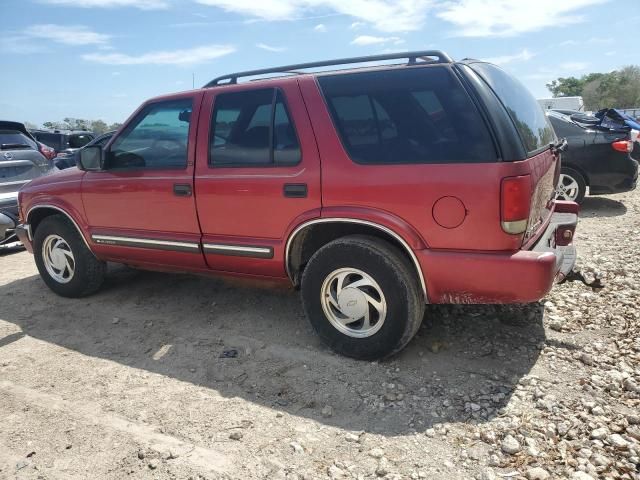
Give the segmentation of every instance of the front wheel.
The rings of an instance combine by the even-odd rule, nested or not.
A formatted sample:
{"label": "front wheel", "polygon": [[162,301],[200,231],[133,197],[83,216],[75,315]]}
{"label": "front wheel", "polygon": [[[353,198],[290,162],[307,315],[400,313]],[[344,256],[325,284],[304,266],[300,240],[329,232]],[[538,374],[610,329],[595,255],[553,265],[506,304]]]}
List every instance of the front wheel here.
{"label": "front wheel", "polygon": [[43,280],[49,288],[59,295],[66,297],[80,297],[93,293],[99,289],[103,282],[106,270],[106,264],[98,260],[86,246],[79,232],[65,217],[57,215],[44,218],[35,231],[33,245],[35,261],[40,274]]}
{"label": "front wheel", "polygon": [[559,200],[573,201],[574,202],[581,203],[586,194],[586,182],[582,174],[575,170],[564,166],[561,170],[561,174],[556,192],[556,198]]}
{"label": "front wheel", "polygon": [[389,356],[399,351],[413,338],[422,321],[425,305],[424,297],[415,274],[409,262],[394,246],[378,238],[352,234],[331,242],[320,249],[313,255],[303,273],[301,291],[305,312],[316,332],[329,347],[343,355],[365,360],[374,360]]}

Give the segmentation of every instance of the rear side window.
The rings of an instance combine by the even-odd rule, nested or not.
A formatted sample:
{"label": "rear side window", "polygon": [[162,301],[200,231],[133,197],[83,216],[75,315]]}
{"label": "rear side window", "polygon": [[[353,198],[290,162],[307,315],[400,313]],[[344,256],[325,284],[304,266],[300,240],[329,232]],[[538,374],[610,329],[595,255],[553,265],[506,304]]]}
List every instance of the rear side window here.
{"label": "rear side window", "polygon": [[0,130],[0,150],[29,149],[36,149],[37,145],[29,138],[20,132],[11,130]]}
{"label": "rear side window", "polygon": [[69,148],[80,148],[84,146],[90,142],[94,138],[88,134],[73,134],[69,136],[68,144],[69,142]]}
{"label": "rear side window", "polygon": [[470,66],[489,84],[508,112],[518,131],[526,149],[531,154],[536,153],[540,150],[547,147],[556,137],[541,107],[531,93],[517,80],[496,66],[484,63],[477,63]]}
{"label": "rear side window", "polygon": [[301,155],[298,139],[282,93],[277,89],[262,89],[216,95],[210,135],[210,166],[246,167],[251,166],[293,165],[300,161]]}
{"label": "rear side window", "polygon": [[425,67],[407,69],[322,76],[318,79],[331,115],[345,148],[352,159],[357,163],[370,164],[454,163],[494,162],[498,159],[491,137],[483,120],[467,93],[448,68]]}

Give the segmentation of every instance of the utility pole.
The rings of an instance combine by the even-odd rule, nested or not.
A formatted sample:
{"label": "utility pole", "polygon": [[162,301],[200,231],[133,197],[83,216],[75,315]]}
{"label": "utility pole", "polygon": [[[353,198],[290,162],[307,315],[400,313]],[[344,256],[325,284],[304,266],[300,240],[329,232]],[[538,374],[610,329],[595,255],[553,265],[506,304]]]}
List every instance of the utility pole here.
{"label": "utility pole", "polygon": [[195,73],[192,73],[192,88],[195,89]]}

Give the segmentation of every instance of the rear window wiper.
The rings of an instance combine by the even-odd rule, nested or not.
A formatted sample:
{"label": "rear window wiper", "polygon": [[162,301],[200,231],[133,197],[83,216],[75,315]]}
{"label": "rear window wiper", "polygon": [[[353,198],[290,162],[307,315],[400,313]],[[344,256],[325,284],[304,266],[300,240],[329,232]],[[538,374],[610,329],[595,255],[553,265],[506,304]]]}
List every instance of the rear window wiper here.
{"label": "rear window wiper", "polygon": [[8,150],[27,149],[32,149],[33,147],[27,144],[17,143],[8,143],[6,144],[0,144],[0,150]]}

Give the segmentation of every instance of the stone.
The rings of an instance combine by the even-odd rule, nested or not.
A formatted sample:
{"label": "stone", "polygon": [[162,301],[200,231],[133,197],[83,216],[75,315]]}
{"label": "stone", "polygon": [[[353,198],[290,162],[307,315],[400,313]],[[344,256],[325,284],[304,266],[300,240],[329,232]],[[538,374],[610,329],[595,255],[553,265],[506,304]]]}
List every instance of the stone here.
{"label": "stone", "polygon": [[298,454],[303,454],[304,452],[304,448],[299,443],[295,442],[290,442],[289,446],[290,445],[295,453]]}
{"label": "stone", "polygon": [[328,475],[332,479],[337,479],[335,480],[343,479],[347,477],[347,473],[343,470],[335,465],[331,465],[327,470]]}
{"label": "stone", "polygon": [[327,405],[322,409],[321,413],[323,417],[328,418],[333,416],[333,409],[331,406]]}
{"label": "stone", "polygon": [[574,480],[595,480],[592,476],[584,472],[580,471],[577,471],[572,474],[571,479]]}
{"label": "stone", "polygon": [[528,480],[546,480],[550,478],[550,474],[547,471],[540,467],[535,467],[527,470],[525,474]]}
{"label": "stone", "polygon": [[484,468],[481,472],[478,478],[478,480],[498,480],[498,478],[496,474],[493,469],[489,468]]}
{"label": "stone", "polygon": [[608,431],[606,427],[602,427],[600,428],[594,429],[591,433],[590,438],[593,439],[597,440],[601,440],[605,439],[608,433]]}
{"label": "stone", "polygon": [[609,436],[607,440],[614,448],[623,450],[628,448],[630,443],[626,441],[621,435],[617,434],[614,434]]}
{"label": "stone", "polygon": [[358,442],[360,437],[359,436],[352,433],[349,433],[345,435],[345,440],[348,442]]}
{"label": "stone", "polygon": [[238,431],[233,431],[229,436],[230,439],[238,441],[242,439],[243,437],[243,436],[242,432]]}
{"label": "stone", "polygon": [[145,458],[145,452],[143,450],[139,450],[137,453],[137,457],[142,460],[143,459]]}
{"label": "stone", "polygon": [[378,447],[371,449],[368,453],[370,457],[374,458],[379,459],[383,457],[384,453],[383,449],[382,449]]}
{"label": "stone", "polygon": [[501,444],[501,450],[508,454],[516,454],[521,450],[521,446],[517,440],[511,435],[507,435],[503,440]]}
{"label": "stone", "polygon": [[157,459],[153,459],[149,461],[148,465],[149,469],[154,470],[158,468],[159,464],[159,463]]}

